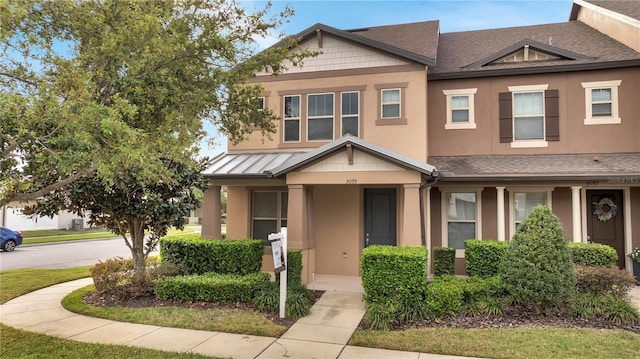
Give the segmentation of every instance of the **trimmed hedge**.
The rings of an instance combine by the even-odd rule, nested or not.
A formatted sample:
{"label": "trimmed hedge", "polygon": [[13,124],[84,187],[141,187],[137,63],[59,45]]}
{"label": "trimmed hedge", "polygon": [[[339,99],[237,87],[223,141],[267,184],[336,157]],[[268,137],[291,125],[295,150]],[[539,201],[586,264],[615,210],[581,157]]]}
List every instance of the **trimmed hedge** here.
{"label": "trimmed hedge", "polygon": [[157,281],[155,291],[157,298],[165,300],[175,300],[198,301],[228,303],[237,302],[245,303],[251,302],[254,297],[255,293],[269,282],[269,273],[253,273],[242,276],[234,274],[228,274],[208,273],[203,275],[191,275],[165,278]]}
{"label": "trimmed hedge", "polygon": [[490,240],[471,239],[473,240],[465,240],[465,262],[467,273],[470,277],[477,277],[486,278],[494,276],[498,274],[499,265],[504,255],[505,250],[508,246],[509,242]]}
{"label": "trimmed hedge", "polygon": [[201,239],[199,234],[188,236],[173,236],[165,237],[160,240],[160,254],[163,262],[169,262],[181,269],[183,274],[202,274],[210,272],[225,274],[237,274],[241,275],[260,272],[264,250],[263,242],[259,240],[248,239],[234,240],[219,240]]}
{"label": "trimmed hedge", "polygon": [[572,253],[573,262],[575,265],[594,266],[613,267],[617,265],[618,255],[615,249],[607,245],[596,243],[578,243],[570,242],[569,247]]}
{"label": "trimmed hedge", "polygon": [[[287,267],[287,286],[295,285],[299,285],[303,282],[301,281],[302,265],[302,251],[298,249],[287,249],[287,259],[286,263]],[[276,281],[279,284],[280,275],[275,275]]]}
{"label": "trimmed hedge", "polygon": [[433,249],[434,265],[434,276],[451,275],[455,274],[455,255],[456,251],[455,248],[444,248],[438,247]]}
{"label": "trimmed hedge", "polygon": [[427,270],[428,250],[424,247],[402,247],[373,245],[364,249],[361,258],[360,264],[363,286],[367,302],[382,302],[396,298],[401,301],[420,300],[427,277]]}

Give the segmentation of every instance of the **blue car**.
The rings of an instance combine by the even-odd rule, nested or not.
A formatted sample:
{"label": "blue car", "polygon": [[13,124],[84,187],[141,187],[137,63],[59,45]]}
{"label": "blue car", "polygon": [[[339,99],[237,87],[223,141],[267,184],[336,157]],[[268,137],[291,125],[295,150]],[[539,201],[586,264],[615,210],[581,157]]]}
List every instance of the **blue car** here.
{"label": "blue car", "polygon": [[14,251],[15,247],[22,244],[23,239],[22,232],[18,231],[14,231],[6,227],[0,227],[0,247],[3,251],[8,252]]}

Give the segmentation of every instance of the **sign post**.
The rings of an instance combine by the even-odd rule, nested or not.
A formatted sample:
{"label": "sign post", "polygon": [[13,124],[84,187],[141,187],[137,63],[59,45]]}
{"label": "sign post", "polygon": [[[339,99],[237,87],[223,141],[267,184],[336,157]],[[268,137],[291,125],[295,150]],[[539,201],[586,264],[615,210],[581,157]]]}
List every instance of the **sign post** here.
{"label": "sign post", "polygon": [[285,309],[287,289],[287,268],[286,264],[287,252],[287,228],[283,227],[280,233],[273,234],[269,234],[268,239],[271,243],[275,273],[280,275],[280,293],[279,318],[285,318]]}

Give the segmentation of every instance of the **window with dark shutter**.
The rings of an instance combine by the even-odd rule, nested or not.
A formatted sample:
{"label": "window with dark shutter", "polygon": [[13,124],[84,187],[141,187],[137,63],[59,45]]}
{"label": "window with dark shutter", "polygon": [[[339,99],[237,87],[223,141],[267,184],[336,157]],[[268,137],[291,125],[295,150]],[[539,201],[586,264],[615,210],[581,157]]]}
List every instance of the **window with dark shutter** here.
{"label": "window with dark shutter", "polygon": [[559,141],[559,91],[556,89],[545,91],[545,133],[547,141]]}
{"label": "window with dark shutter", "polygon": [[505,92],[503,93],[499,93],[499,121],[500,139],[500,143],[507,143],[512,142],[513,138],[513,132],[512,99],[512,92]]}

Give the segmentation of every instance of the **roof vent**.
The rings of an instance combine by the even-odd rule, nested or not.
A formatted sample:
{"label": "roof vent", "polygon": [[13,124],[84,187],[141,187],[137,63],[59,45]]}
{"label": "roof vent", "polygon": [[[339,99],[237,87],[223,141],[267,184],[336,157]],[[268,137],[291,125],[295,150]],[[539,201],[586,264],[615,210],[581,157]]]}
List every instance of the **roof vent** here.
{"label": "roof vent", "polygon": [[552,42],[552,36],[549,36],[548,41],[548,45],[553,45]]}

